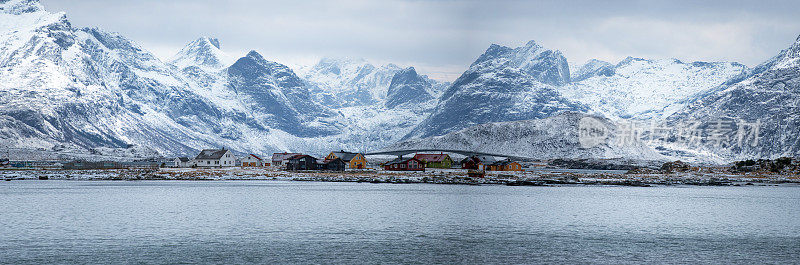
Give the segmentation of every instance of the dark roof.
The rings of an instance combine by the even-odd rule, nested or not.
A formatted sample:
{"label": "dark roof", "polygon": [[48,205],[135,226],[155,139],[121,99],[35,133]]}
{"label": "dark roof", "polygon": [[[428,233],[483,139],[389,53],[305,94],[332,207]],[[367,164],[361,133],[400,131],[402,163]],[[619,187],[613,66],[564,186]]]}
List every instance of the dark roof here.
{"label": "dark roof", "polygon": [[279,161],[288,159],[296,155],[300,155],[300,153],[289,153],[286,152],[282,153],[274,153],[272,157],[272,161]]}
{"label": "dark roof", "polygon": [[317,159],[309,155],[298,154],[300,155],[295,155],[291,157],[287,158],[287,160],[296,160],[301,159],[307,157],[309,157],[313,159]]}
{"label": "dark roof", "polygon": [[465,163],[470,160],[486,165],[492,164],[497,162],[498,160],[493,157],[489,156],[485,156],[481,155],[483,156],[473,156],[467,157],[461,161],[462,164]]}
{"label": "dark roof", "polygon": [[190,159],[187,157],[179,157],[178,159],[182,162],[188,162]]}
{"label": "dark roof", "polygon": [[195,158],[198,159],[220,159],[223,155],[229,151],[230,150],[222,149],[205,149],[200,152],[200,154]]}
{"label": "dark roof", "polygon": [[445,154],[418,154],[413,157],[415,158],[422,161],[429,162],[440,162],[445,161],[446,158],[449,158],[449,155]]}
{"label": "dark roof", "polygon": [[421,162],[419,159],[411,158],[397,158],[384,164],[385,165],[401,164],[405,164],[409,161],[411,160],[415,160]]}
{"label": "dark roof", "polygon": [[343,160],[344,161],[348,162],[350,161],[358,155],[359,153],[346,152],[342,150],[343,151],[337,152],[332,152],[335,156]]}
{"label": "dark roof", "polygon": [[262,160],[260,157],[253,154],[248,155],[251,156],[257,159],[258,160]]}

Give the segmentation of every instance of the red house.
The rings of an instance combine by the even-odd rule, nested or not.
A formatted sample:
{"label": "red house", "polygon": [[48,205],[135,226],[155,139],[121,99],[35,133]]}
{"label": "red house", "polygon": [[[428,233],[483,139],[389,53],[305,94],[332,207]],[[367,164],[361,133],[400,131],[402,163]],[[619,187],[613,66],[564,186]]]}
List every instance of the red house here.
{"label": "red house", "polygon": [[424,171],[425,163],[417,159],[413,158],[404,159],[402,158],[398,158],[384,164],[384,170],[391,171]]}

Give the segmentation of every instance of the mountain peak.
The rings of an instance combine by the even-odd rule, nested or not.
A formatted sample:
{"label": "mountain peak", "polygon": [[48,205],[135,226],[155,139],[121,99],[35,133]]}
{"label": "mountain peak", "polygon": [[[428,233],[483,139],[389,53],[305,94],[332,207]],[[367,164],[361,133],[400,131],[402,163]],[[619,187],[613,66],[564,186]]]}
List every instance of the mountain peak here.
{"label": "mountain peak", "polygon": [[417,73],[414,67],[412,66],[413,67],[408,67],[404,69],[400,70],[401,71],[397,74],[412,74],[417,75]]}
{"label": "mountain peak", "polygon": [[413,103],[417,104],[428,101],[435,98],[428,92],[431,88],[432,84],[426,80],[423,76],[418,75],[414,67],[408,67],[397,72],[393,77],[387,92],[387,96],[385,106],[391,109],[409,103]]}
{"label": "mountain peak", "polygon": [[0,0],[0,13],[16,14],[17,15],[25,13],[31,13],[43,10],[44,9],[39,0]]}
{"label": "mountain peak", "polygon": [[596,59],[591,59],[586,63],[576,70],[571,77],[571,82],[577,82],[596,76],[611,76],[615,74],[615,66],[608,62]]}
{"label": "mountain peak", "polygon": [[198,66],[212,68],[224,68],[228,62],[228,56],[220,50],[220,43],[218,39],[209,37],[201,37],[189,43],[176,54],[170,62],[175,65],[183,68],[191,66]]}
{"label": "mountain peak", "polygon": [[262,55],[257,52],[258,51],[253,50],[249,51],[245,57],[247,57],[256,60],[262,61],[265,60]]}
{"label": "mountain peak", "polygon": [[541,48],[541,46],[537,44],[535,40],[531,40],[526,43],[525,47],[536,47]]}

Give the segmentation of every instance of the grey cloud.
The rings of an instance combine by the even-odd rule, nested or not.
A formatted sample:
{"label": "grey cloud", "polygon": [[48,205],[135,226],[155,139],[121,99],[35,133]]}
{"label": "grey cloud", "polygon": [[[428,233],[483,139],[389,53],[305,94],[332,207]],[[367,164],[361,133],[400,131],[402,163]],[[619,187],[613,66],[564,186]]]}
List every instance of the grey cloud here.
{"label": "grey cloud", "polygon": [[800,1],[451,1],[253,1],[237,0],[224,2],[203,0],[144,1],[94,0],[82,1],[42,0],[50,11],[65,11],[77,26],[97,26],[121,33],[141,43],[162,57],[167,57],[189,41],[200,36],[214,36],[220,38],[226,51],[238,55],[255,48],[270,59],[290,64],[308,64],[323,56],[339,56],[362,57],[379,62],[392,62],[418,66],[418,70],[440,77],[453,78],[492,43],[514,46],[523,44],[532,39],[550,48],[562,50],[572,63],[581,63],[593,57],[613,61],[629,56],[666,58],[673,57],[683,60],[732,60],[753,66],[791,44],[800,32],[800,23],[795,13],[800,7]]}

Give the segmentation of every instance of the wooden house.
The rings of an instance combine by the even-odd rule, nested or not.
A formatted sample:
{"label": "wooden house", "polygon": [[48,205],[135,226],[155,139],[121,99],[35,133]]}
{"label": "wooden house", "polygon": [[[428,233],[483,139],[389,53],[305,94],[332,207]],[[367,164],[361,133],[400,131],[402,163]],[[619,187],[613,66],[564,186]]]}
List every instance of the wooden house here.
{"label": "wooden house", "polygon": [[491,171],[522,171],[522,166],[518,163],[513,161],[507,160],[503,160],[487,165],[486,166],[486,170]]}
{"label": "wooden house", "polygon": [[462,160],[461,163],[462,169],[482,170],[486,170],[486,166],[494,163],[499,161],[493,157],[489,156],[471,156]]}
{"label": "wooden house", "polygon": [[201,151],[195,159],[197,167],[203,167],[207,168],[214,167],[232,167],[236,165],[236,158],[230,150],[224,149],[206,149]]}
{"label": "wooden house", "polygon": [[318,168],[317,164],[317,159],[311,156],[307,155],[296,155],[289,158],[285,161],[286,170],[292,171],[303,170],[315,170]]}
{"label": "wooden house", "polygon": [[242,168],[243,167],[264,167],[264,166],[268,165],[268,163],[265,165],[264,161],[258,156],[257,156],[253,154],[250,154],[240,159]]}
{"label": "wooden house", "polygon": [[303,155],[299,153],[292,153],[284,152],[282,153],[274,153],[271,160],[273,166],[284,166],[286,161],[290,158],[297,155]]}
{"label": "wooden house", "polygon": [[326,155],[325,160],[332,160],[338,158],[342,160],[346,163],[348,169],[362,169],[366,168],[367,162],[363,154],[359,153],[346,152],[342,150],[338,152],[331,152],[327,157]]}
{"label": "wooden house", "polygon": [[344,171],[346,167],[346,163],[342,160],[338,158],[331,160],[326,160],[319,162],[318,161],[317,168],[319,170],[332,171]]}
{"label": "wooden house", "polygon": [[391,171],[424,171],[425,166],[424,162],[414,158],[410,158],[406,159],[402,158],[398,158],[384,164],[384,170]]}
{"label": "wooden house", "polygon": [[453,161],[448,154],[418,154],[413,157],[425,163],[425,168],[451,168],[453,164]]}

